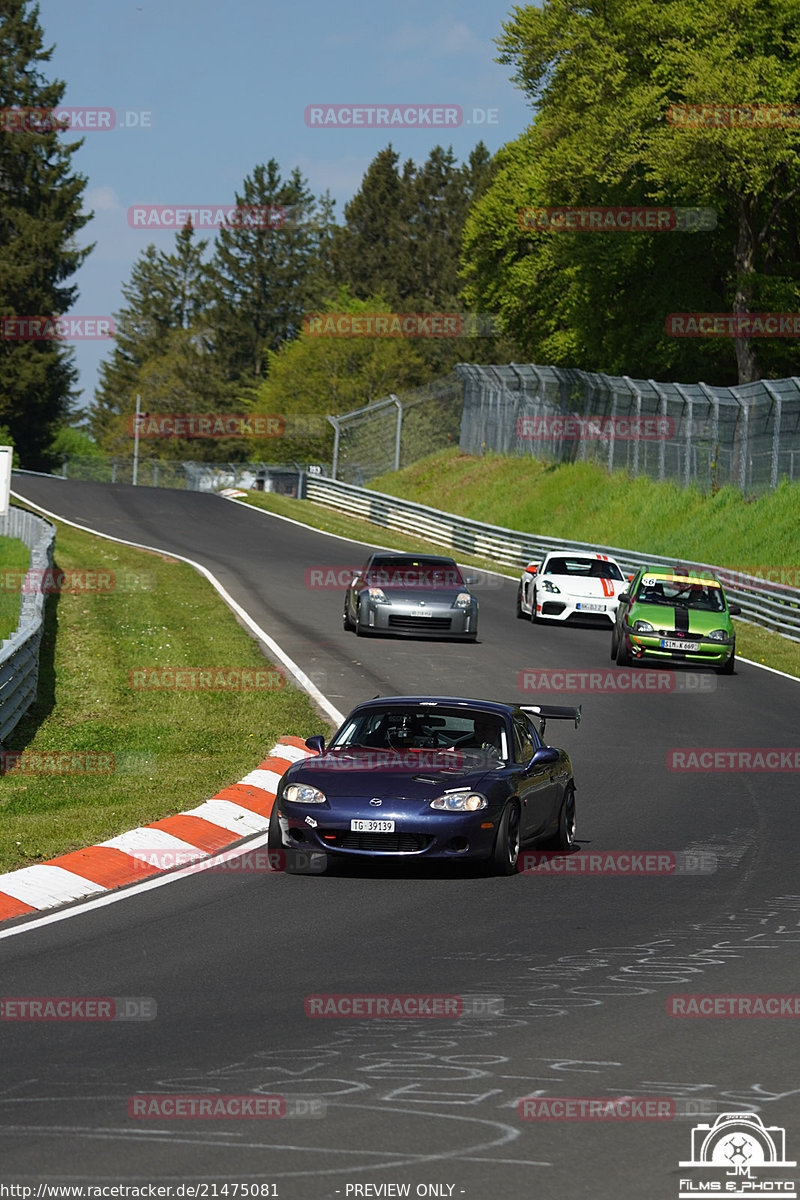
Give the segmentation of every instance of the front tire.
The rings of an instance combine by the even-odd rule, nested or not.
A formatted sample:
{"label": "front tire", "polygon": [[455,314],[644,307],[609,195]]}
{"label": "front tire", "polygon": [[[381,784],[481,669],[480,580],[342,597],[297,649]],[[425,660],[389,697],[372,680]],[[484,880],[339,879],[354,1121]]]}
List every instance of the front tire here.
{"label": "front tire", "polygon": [[612,630],[611,646],[610,655],[612,661],[616,661],[618,649],[618,637],[616,623]]}
{"label": "front tire", "polygon": [[345,631],[352,632],[355,627],[349,616],[347,600],[345,602],[343,616],[343,627]]}
{"label": "front tire", "polygon": [[499,824],[490,863],[492,874],[507,876],[514,874],[517,867],[520,846],[519,807],[513,802],[506,805]]}
{"label": "front tire", "polygon": [[616,662],[619,667],[629,667],[631,664],[631,658],[625,644],[624,634],[619,638],[619,642],[616,655]]}
{"label": "front tire", "polygon": [[520,583],[517,593],[516,606],[516,617],[523,620],[527,618],[527,614],[522,610],[522,584]]}
{"label": "front tire", "polygon": [[570,783],[567,788],[562,804],[559,816],[558,830],[552,842],[552,848],[561,852],[568,852],[574,849],[576,825],[576,810],[574,785]]}
{"label": "front tire", "polygon": [[272,852],[283,849],[282,835],[278,818],[278,806],[276,800],[271,808],[268,830],[268,851]]}
{"label": "front tire", "polygon": [[736,663],[735,652],[735,647],[726,664],[720,668],[716,668],[716,674],[723,675],[731,676],[735,674],[735,667]]}

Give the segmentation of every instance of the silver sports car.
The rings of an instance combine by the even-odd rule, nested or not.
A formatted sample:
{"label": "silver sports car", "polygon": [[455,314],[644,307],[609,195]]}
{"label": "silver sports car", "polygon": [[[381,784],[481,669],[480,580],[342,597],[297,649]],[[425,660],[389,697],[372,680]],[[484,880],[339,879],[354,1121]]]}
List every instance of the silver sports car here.
{"label": "silver sports car", "polygon": [[453,559],[441,556],[419,556],[397,553],[377,552],[372,555],[347,588],[342,621],[346,630],[354,630],[359,635],[378,633],[437,638],[451,637],[473,641],[477,638],[478,600],[470,593],[468,585],[476,580],[473,576],[464,577]]}

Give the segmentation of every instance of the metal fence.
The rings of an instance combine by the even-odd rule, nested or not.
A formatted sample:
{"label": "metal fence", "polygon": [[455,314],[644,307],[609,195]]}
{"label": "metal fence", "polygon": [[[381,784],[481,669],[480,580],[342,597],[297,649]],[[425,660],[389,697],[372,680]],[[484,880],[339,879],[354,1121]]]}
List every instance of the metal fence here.
{"label": "metal fence", "polygon": [[723,583],[727,595],[741,605],[743,619],[800,642],[800,589],[774,583],[731,568],[661,556],[654,556],[624,549],[540,536],[467,519],[463,516],[328,479],[308,478],[307,499],[368,520],[380,526],[415,535],[460,552],[521,569],[531,560],[540,559],[550,550],[561,548],[607,553],[616,558],[626,573],[633,573],[641,566],[667,564],[678,567],[701,568],[717,575]]}
{"label": "metal fence", "polygon": [[4,741],[36,699],[38,684],[39,652],[43,628],[45,595],[43,589],[44,572],[53,566],[53,554],[56,532],[53,525],[34,514],[12,506],[7,515],[0,518],[0,534],[20,539],[30,550],[30,574],[22,590],[19,623],[16,633],[0,644],[0,745]]}
{"label": "metal fence", "polygon": [[463,384],[454,372],[427,385],[385,398],[362,408],[328,419],[336,431],[332,476],[359,485],[382,474],[396,470],[438,450],[458,443],[462,411]]}
{"label": "metal fence", "polygon": [[559,368],[512,364],[500,366],[458,364],[454,371],[463,382],[464,398],[460,442],[462,452],[481,455],[486,449],[508,455],[541,457],[554,461],[595,461],[607,467],[711,490],[729,484],[747,493],[774,488],[781,478],[800,479],[800,378],[756,382],[731,388],[694,384],[660,383]]}
{"label": "metal fence", "polygon": [[[213,463],[192,461],[140,460],[138,464],[137,484],[141,486],[173,488],[194,491],[216,491],[226,488],[238,488],[274,491],[298,497],[302,472],[310,468],[308,463],[269,464],[261,462],[237,463]],[[61,474],[63,478],[87,481],[133,484],[133,459],[108,456],[64,456]],[[331,465],[315,463],[310,465],[320,472],[329,473]]]}

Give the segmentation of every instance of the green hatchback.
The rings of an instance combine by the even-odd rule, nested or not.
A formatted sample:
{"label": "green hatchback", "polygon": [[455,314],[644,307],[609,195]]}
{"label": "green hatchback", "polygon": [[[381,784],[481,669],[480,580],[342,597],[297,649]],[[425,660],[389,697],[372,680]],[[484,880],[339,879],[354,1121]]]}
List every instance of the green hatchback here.
{"label": "green hatchback", "polygon": [[654,660],[709,664],[720,674],[733,674],[735,666],[735,636],[731,616],[740,614],[740,605],[727,602],[721,583],[712,575],[703,571],[682,573],[668,568],[648,567],[639,569],[630,586],[618,599],[618,611],[612,635],[611,657],[621,666],[630,666],[633,661]]}

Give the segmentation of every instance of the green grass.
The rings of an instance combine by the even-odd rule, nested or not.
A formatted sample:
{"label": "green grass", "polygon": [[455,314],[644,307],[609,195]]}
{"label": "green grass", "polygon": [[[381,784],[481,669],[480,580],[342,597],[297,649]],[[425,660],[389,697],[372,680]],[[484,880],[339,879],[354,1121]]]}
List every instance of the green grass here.
{"label": "green grass", "polygon": [[41,654],[39,699],[9,738],[5,749],[35,755],[93,752],[115,756],[113,774],[51,774],[11,771],[0,781],[0,870],[9,870],[112,837],[131,828],[196,806],[254,768],[281,735],[327,732],[330,723],[318,714],[305,694],[296,689],[215,692],[135,690],[130,686],[129,673],[135,668],[180,667],[271,670],[256,641],[243,630],[213,588],[190,567],[167,557],[113,544],[57,523],[56,567],[114,571],[114,588],[106,593],[68,592],[48,597]]}
{"label": "green grass", "polygon": [[[29,567],[30,561],[30,551],[20,539],[0,536],[0,642],[9,637],[17,630],[20,611],[21,581]],[[16,574],[21,572],[21,578]]]}
{"label": "green grass", "polygon": [[623,472],[610,473],[594,464],[578,463],[553,466],[533,459],[488,454],[482,457],[464,456],[454,449],[430,456],[401,471],[372,480],[370,488],[479,520],[537,534],[710,563],[744,572],[779,566],[795,568],[800,577],[800,534],[798,527],[800,484],[785,484],[753,501],[728,486],[713,496],[671,483],[660,483],[643,476],[633,479]]}

